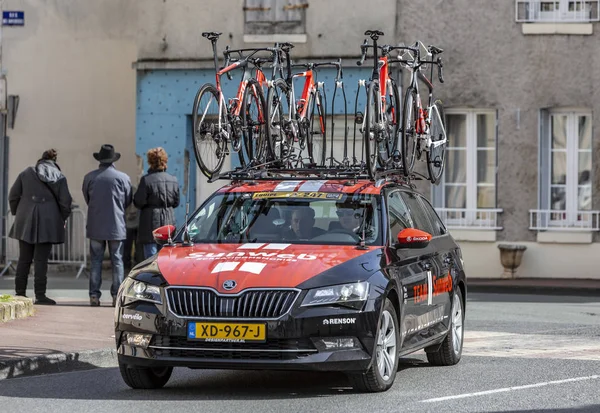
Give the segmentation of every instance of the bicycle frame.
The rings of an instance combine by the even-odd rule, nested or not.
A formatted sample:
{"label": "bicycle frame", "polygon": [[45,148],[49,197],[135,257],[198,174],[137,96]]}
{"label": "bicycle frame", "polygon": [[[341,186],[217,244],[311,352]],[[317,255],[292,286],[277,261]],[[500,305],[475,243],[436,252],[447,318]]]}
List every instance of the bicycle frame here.
{"label": "bicycle frame", "polygon": [[[293,115],[298,115],[298,120],[302,120],[307,118],[309,108],[311,101],[310,101],[318,86],[315,82],[315,77],[312,69],[292,75],[292,79],[301,78],[305,78],[302,93],[296,105],[292,104],[295,100],[295,94],[293,86],[290,88],[291,98],[290,100],[291,106],[295,106],[294,111],[289,113]],[[316,103],[320,106],[320,101]]]}
{"label": "bicycle frame", "polygon": [[[431,120],[435,106],[433,100],[433,84],[422,72],[422,64],[431,64],[431,69],[430,78],[433,78],[433,71],[434,61],[421,61],[417,52],[417,55],[412,65],[407,65],[411,72],[411,79],[409,87],[415,88],[416,94],[416,106],[418,111],[415,128],[417,136],[422,144],[420,148],[421,151],[427,151],[433,146],[434,148],[442,145],[447,142],[447,137],[444,133],[444,139],[433,142],[431,138],[430,131]],[[422,81],[428,88],[428,103],[427,107],[423,108],[422,102],[419,90],[419,84],[418,80]],[[405,63],[407,61],[400,60]]]}
{"label": "bicycle frame", "polygon": [[[227,56],[233,52],[254,51],[250,55],[238,61],[228,65],[229,57],[227,59],[226,67],[216,71],[216,87],[219,93],[219,107],[218,126],[221,131],[223,129],[222,122],[223,111],[232,117],[239,117],[243,106],[239,104],[242,101],[245,90],[251,78],[251,71],[247,70],[248,60],[251,56],[260,51],[268,50],[270,49],[240,49],[238,50],[232,50],[227,52]],[[235,98],[229,99],[229,108],[225,102],[225,97],[222,91],[221,84],[221,77],[226,74],[229,78],[229,72],[239,68],[243,68],[242,80],[240,82]],[[261,87],[267,88],[267,80],[262,70],[257,68],[255,78]],[[259,118],[265,118],[261,108],[259,106]],[[227,137],[229,133],[225,130]]]}
{"label": "bicycle frame", "polygon": [[[391,79],[389,75],[389,64],[390,62],[388,56],[380,56],[377,61],[378,63],[378,70],[373,72],[378,75],[372,77],[371,81],[377,81],[378,85],[379,99],[378,98],[379,114],[379,119],[377,119],[377,123],[382,124],[384,114],[387,108],[386,101],[386,96],[388,85],[391,89]],[[363,118],[361,130],[365,129],[366,118]],[[392,113],[392,119],[395,119],[395,113]]]}

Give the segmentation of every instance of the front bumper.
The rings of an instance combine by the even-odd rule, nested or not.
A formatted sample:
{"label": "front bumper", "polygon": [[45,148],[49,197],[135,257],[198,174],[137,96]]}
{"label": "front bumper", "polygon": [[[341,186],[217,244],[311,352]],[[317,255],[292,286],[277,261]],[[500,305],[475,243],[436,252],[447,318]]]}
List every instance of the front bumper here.
{"label": "front bumper", "polygon": [[[302,308],[296,307],[279,319],[273,320],[222,319],[218,322],[265,322],[267,326],[267,338],[265,343],[217,343],[187,339],[187,326],[189,322],[216,321],[177,317],[166,306],[137,302],[118,306],[115,313],[117,354],[121,364],[153,367],[166,366],[213,369],[241,369],[343,371],[366,371],[371,365],[375,333],[377,327],[379,300],[369,300],[362,311],[336,307],[314,307]],[[127,344],[126,333],[153,334],[148,348],[135,347]],[[351,348],[326,348],[323,339],[340,338],[351,339],[354,344]]]}

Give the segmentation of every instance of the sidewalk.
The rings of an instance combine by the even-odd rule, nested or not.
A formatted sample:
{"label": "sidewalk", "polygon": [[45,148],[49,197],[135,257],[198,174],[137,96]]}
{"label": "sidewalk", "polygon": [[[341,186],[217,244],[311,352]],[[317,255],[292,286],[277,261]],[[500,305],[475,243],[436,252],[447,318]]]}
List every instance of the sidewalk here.
{"label": "sidewalk", "polygon": [[[117,367],[114,339],[114,309],[110,307],[111,301],[109,290],[110,285],[109,274],[104,274],[101,307],[90,307],[88,295],[88,279],[86,275],[77,280],[74,274],[49,274],[48,289],[48,296],[57,300],[57,306],[35,306],[36,316],[0,324],[0,379],[94,368],[99,367]],[[481,292],[514,294],[518,293],[556,295],[600,296],[600,280],[544,279],[483,279],[469,278],[467,286],[468,294]],[[14,294],[14,277],[9,276],[0,278],[0,294]],[[34,280],[30,280],[30,290]],[[28,291],[29,297],[33,293]]]}
{"label": "sidewalk", "polygon": [[[31,317],[0,323],[0,380],[10,378],[87,369],[98,367],[117,367],[114,339],[114,310],[110,293],[110,280],[103,277],[101,307],[89,307],[88,278],[83,276],[76,280],[74,274],[61,274],[51,273],[49,277],[47,295],[57,301],[57,306],[34,306],[35,315]],[[14,294],[14,276],[0,277],[0,294]],[[33,278],[28,283],[28,296],[32,297]]]}
{"label": "sidewalk", "polygon": [[516,294],[566,295],[581,296],[593,296],[600,297],[600,279],[582,279],[544,278],[500,279],[467,278],[467,289],[468,293],[478,292],[489,293]]}

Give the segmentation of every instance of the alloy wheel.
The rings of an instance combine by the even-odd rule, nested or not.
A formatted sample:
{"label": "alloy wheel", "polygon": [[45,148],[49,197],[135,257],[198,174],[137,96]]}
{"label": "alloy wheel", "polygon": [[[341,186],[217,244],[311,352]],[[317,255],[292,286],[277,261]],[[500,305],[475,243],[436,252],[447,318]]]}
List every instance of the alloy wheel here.
{"label": "alloy wheel", "polygon": [[393,374],[393,370],[396,366],[397,348],[395,326],[394,321],[390,313],[387,310],[383,312],[378,334],[376,359],[378,369],[381,377],[387,381]]}
{"label": "alloy wheel", "polygon": [[463,332],[463,318],[461,296],[457,293],[455,293],[453,302],[452,311],[452,318],[453,340],[453,348],[455,355],[459,354],[462,348]]}

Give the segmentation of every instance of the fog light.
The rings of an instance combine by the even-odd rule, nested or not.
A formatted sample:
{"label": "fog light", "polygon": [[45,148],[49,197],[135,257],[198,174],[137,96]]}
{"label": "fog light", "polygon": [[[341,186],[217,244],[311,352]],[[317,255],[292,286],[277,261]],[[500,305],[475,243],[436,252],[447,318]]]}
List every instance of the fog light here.
{"label": "fog light", "polygon": [[128,345],[136,347],[140,347],[145,349],[149,346],[152,336],[151,334],[128,333],[127,332],[126,340]]}
{"label": "fog light", "polygon": [[360,344],[357,338],[353,337],[329,337],[325,338],[315,339],[315,344],[318,349],[322,351],[327,351],[347,349],[360,348]]}

